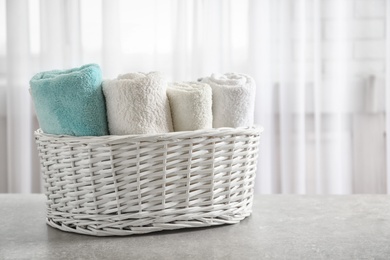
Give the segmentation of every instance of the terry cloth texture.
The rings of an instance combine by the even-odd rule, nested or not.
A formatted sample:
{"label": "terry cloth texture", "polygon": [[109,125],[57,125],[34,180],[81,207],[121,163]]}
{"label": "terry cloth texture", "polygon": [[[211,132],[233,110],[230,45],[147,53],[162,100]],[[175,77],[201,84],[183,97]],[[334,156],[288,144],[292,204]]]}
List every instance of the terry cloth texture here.
{"label": "terry cloth texture", "polygon": [[119,78],[112,80],[105,80],[103,83],[103,91],[106,99],[107,109],[107,115],[110,134],[116,135],[137,134],[147,134],[172,132],[173,129],[169,103],[166,93],[167,83],[166,79],[159,72],[152,72],[147,74],[141,73],[131,73],[117,76]]}
{"label": "terry cloth texture", "polygon": [[213,74],[209,77],[202,78],[201,81],[210,85],[212,89],[213,101],[213,128],[224,127],[234,127],[249,126],[253,125],[254,119],[255,92],[256,88],[253,78],[244,74],[232,73],[228,73],[224,74]]}
{"label": "terry cloth texture", "polygon": [[171,109],[172,118],[174,131],[188,131],[212,128],[212,90],[208,84],[195,82],[184,82],[180,83],[173,83],[168,86],[167,93]]}
{"label": "terry cloth texture", "polygon": [[46,133],[60,135],[89,136],[99,136],[108,134],[108,127],[106,117],[106,113],[105,102],[101,87],[102,79],[101,70],[99,66],[95,64],[91,64],[80,67],[67,70],[57,70],[42,72],[35,75],[30,81],[30,90],[40,127]]}

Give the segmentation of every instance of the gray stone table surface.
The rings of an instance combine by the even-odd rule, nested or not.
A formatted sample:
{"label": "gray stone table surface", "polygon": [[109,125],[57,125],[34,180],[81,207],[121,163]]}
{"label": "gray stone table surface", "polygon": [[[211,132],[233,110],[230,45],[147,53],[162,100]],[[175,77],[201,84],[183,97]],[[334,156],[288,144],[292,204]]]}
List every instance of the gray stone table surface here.
{"label": "gray stone table surface", "polygon": [[187,229],[123,237],[95,237],[64,232],[45,225],[45,195],[23,195],[1,194],[0,199],[0,259],[390,259],[390,196],[382,195],[318,196],[278,195],[263,195],[255,197],[252,216],[235,225],[226,225],[208,228]]}

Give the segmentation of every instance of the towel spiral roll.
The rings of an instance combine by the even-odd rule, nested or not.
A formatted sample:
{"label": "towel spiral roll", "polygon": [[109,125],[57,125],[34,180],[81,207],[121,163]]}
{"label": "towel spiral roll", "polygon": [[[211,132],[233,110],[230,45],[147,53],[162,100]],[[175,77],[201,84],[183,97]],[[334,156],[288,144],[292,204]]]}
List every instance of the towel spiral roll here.
{"label": "towel spiral roll", "polygon": [[89,136],[100,136],[108,134],[105,103],[101,85],[102,81],[101,68],[96,64],[89,64],[81,67],[67,70],[57,70],[42,72],[35,75],[30,81],[30,91],[34,104],[40,127],[46,133],[60,135]]}
{"label": "towel spiral roll", "polygon": [[171,109],[174,131],[188,131],[212,128],[212,90],[208,84],[196,82],[182,82],[180,83],[172,83],[167,89],[167,93]]}
{"label": "towel spiral roll", "polygon": [[147,134],[172,132],[173,129],[169,103],[166,93],[167,81],[159,72],[151,72],[146,74],[142,73],[131,73],[119,75],[117,79],[103,81],[103,90],[106,100],[107,112],[107,116],[110,134],[115,135],[138,134]]}
{"label": "towel spiral roll", "polygon": [[256,91],[255,81],[248,75],[236,73],[227,73],[225,74],[213,74],[209,77],[205,77],[199,80],[208,84],[212,87],[213,103],[212,107],[213,113],[213,128],[224,127],[231,127],[252,126],[254,122],[255,89]]}

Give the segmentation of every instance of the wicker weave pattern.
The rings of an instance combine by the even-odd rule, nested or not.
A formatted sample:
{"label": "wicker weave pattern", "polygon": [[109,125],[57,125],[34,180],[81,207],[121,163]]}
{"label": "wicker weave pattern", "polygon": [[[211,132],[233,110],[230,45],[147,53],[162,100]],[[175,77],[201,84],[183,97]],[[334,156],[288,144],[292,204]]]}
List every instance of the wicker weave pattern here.
{"label": "wicker weave pattern", "polygon": [[88,137],[56,136],[45,134],[38,130],[35,134],[39,152],[47,202],[47,223],[56,228],[66,231],[98,236],[139,234],[163,230],[237,223],[251,213],[259,140],[262,129],[258,127],[249,128],[224,128],[183,132],[177,132],[159,135],[112,136]]}

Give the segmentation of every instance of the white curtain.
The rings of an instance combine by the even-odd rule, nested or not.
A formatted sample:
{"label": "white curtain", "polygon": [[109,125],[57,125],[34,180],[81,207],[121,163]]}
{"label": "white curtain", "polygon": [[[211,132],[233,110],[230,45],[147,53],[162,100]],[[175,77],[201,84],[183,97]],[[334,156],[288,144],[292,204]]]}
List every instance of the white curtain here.
{"label": "white curtain", "polygon": [[28,90],[29,79],[39,71],[74,67],[89,63],[101,64],[105,79],[131,71],[162,71],[172,80],[192,80],[216,72],[242,72],[253,76],[257,82],[256,123],[266,127],[261,144],[256,186],[256,193],[342,194],[359,193],[390,193],[390,168],[386,165],[390,160],[390,155],[386,151],[390,144],[386,134],[390,126],[390,90],[390,0],[141,0],[124,1],[120,0],[0,0],[0,192],[41,192],[41,183],[38,158],[32,133],[38,126]]}

